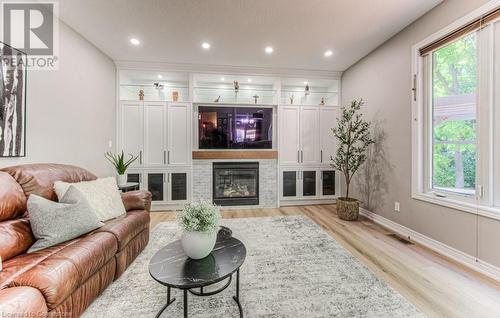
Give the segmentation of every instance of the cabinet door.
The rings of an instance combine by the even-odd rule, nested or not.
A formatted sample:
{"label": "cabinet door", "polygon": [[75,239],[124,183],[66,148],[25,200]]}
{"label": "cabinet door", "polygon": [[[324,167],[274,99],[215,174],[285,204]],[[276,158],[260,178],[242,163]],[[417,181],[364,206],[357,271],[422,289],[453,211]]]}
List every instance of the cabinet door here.
{"label": "cabinet door", "polygon": [[312,170],[307,169],[300,172],[300,174],[301,194],[304,199],[313,199],[319,197],[319,186],[318,188],[319,183],[317,170]]}
{"label": "cabinet door", "polygon": [[280,164],[298,164],[300,159],[299,150],[300,150],[299,145],[300,141],[299,132],[300,107],[292,107],[284,106],[286,107],[281,107],[279,115],[279,148]]}
{"label": "cabinet door", "polygon": [[320,131],[321,129],[320,138],[321,141],[320,146],[320,159],[321,163],[326,163],[330,162],[330,157],[335,156],[336,150],[336,140],[333,135],[332,128],[336,127],[336,121],[338,113],[338,108],[322,108],[320,115]]}
{"label": "cabinet door", "polygon": [[142,179],[142,173],[140,172],[128,172],[127,175],[127,182],[130,183],[139,183],[139,189],[144,189]]}
{"label": "cabinet door", "polygon": [[157,203],[162,203],[167,201],[166,194],[166,189],[165,185],[166,185],[165,173],[157,172],[147,172],[147,178],[146,189],[151,192],[152,196],[152,202]]}
{"label": "cabinet door", "polygon": [[335,171],[333,170],[325,170],[321,171],[321,197],[324,198],[332,198],[335,196],[336,192],[336,178]]}
{"label": "cabinet door", "polygon": [[310,164],[315,164],[320,162],[319,135],[319,107],[311,107],[301,107],[300,126],[300,130],[301,138],[300,142],[301,146],[300,161],[301,163]]}
{"label": "cabinet door", "polygon": [[298,198],[299,194],[299,185],[298,181],[299,171],[293,170],[282,170],[281,173],[281,199],[284,200],[290,199],[294,199]]}
{"label": "cabinet door", "polygon": [[189,165],[191,161],[191,119],[190,115],[191,111],[189,104],[172,104],[174,103],[168,105],[168,144],[167,163],[171,165]]}
{"label": "cabinet door", "polygon": [[144,128],[144,164],[147,166],[161,166],[166,164],[167,157],[166,123],[166,103],[162,102],[144,102]]}
{"label": "cabinet door", "polygon": [[168,177],[169,187],[169,199],[170,203],[184,203],[188,201],[189,181],[189,176],[188,172],[171,172]]}
{"label": "cabinet door", "polygon": [[139,156],[139,159],[134,162],[131,166],[139,166],[143,164],[143,152],[142,154],[143,146],[143,109],[142,102],[134,101],[121,101],[121,114],[122,118],[121,123],[121,144],[123,152],[124,152],[128,158],[128,154],[132,154],[135,156]]}

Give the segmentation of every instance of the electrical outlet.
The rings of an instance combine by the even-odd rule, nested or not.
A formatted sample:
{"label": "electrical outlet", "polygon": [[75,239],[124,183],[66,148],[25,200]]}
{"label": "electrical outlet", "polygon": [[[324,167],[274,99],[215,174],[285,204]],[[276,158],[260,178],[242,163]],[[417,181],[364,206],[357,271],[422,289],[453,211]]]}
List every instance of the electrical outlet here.
{"label": "electrical outlet", "polygon": [[400,202],[395,201],[394,204],[394,209],[396,212],[400,212]]}

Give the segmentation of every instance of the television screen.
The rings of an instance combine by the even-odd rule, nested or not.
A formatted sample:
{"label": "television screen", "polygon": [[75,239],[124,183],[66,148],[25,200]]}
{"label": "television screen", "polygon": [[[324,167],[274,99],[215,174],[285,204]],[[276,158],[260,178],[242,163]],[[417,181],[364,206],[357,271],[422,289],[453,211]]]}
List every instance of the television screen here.
{"label": "television screen", "polygon": [[199,106],[199,149],[272,149],[272,130],[273,112],[272,108],[231,107]]}

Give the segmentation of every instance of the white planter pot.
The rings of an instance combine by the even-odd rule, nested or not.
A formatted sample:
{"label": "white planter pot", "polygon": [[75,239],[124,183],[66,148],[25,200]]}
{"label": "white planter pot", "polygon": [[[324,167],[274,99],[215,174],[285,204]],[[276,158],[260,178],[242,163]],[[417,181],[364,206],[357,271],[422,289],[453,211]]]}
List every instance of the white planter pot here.
{"label": "white planter pot", "polygon": [[195,260],[204,258],[209,255],[214,248],[217,236],[217,231],[207,233],[190,231],[184,231],[181,240],[182,247],[186,255],[190,258]]}
{"label": "white planter pot", "polygon": [[124,186],[127,182],[127,175],[125,174],[121,175],[117,175],[116,178],[118,187],[119,186]]}

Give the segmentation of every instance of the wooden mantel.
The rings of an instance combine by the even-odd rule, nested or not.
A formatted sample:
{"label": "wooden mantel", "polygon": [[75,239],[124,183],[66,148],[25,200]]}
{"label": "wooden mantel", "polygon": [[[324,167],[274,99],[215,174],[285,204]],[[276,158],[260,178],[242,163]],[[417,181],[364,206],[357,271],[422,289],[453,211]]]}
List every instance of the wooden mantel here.
{"label": "wooden mantel", "polygon": [[198,160],[221,159],[278,159],[278,152],[273,150],[263,151],[253,151],[255,150],[247,151],[232,151],[228,150],[214,151],[203,151],[201,150],[197,151],[192,151],[192,159]]}

